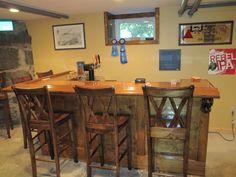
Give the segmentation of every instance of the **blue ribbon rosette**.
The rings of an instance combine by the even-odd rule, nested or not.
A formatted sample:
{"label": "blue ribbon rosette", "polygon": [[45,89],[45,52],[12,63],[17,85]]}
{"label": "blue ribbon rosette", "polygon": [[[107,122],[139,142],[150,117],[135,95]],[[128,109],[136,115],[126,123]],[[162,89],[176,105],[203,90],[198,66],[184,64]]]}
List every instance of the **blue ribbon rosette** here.
{"label": "blue ribbon rosette", "polygon": [[119,40],[120,46],[120,60],[121,64],[126,64],[127,63],[127,59],[125,46],[125,42],[126,42],[124,38],[122,38]]}
{"label": "blue ribbon rosette", "polygon": [[112,42],[112,56],[114,57],[119,56],[117,46],[117,41],[118,40],[114,39],[110,42]]}

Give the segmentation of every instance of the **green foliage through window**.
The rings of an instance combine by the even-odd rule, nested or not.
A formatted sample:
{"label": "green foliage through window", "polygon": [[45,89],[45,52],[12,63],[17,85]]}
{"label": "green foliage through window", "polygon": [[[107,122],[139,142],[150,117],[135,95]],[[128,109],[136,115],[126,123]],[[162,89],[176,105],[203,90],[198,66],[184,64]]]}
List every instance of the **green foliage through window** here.
{"label": "green foliage through window", "polygon": [[140,19],[139,21],[134,21],[133,23],[130,19],[130,22],[128,22],[120,23],[119,28],[120,26],[120,38],[144,38],[142,39],[149,38],[154,38],[155,29],[154,18],[153,21],[149,20],[142,21],[144,20]]}

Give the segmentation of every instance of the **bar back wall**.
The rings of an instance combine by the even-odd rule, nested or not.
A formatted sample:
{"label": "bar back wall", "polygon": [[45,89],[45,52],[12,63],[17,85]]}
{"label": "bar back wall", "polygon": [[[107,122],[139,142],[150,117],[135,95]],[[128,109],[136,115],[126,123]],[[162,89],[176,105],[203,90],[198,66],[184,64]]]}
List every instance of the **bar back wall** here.
{"label": "bar back wall", "polygon": [[[90,64],[93,54],[99,54],[101,58],[101,67],[95,71],[95,75],[102,76],[106,79],[125,80],[133,80],[137,77],[144,77],[148,81],[169,81],[174,79],[189,78],[196,76],[207,79],[211,82],[219,89],[221,98],[215,100],[210,117],[210,128],[215,129],[230,129],[231,125],[231,110],[236,108],[236,96],[235,92],[236,84],[236,79],[235,75],[208,75],[208,57],[209,49],[236,48],[236,31],[234,27],[233,43],[228,45],[209,45],[187,46],[178,46],[178,23],[188,23],[214,21],[227,21],[231,20],[236,21],[236,7],[213,8],[205,9],[200,9],[190,18],[186,13],[181,17],[178,16],[178,6],[160,8],[160,43],[153,45],[126,45],[128,63],[124,65],[120,64],[119,57],[111,57],[111,46],[105,46],[104,21],[103,12],[87,14],[80,14],[73,16],[65,20],[46,19],[26,21],[28,31],[32,38],[33,58],[34,58],[35,70],[39,72],[53,69],[54,73],[61,72],[67,70],[76,70],[76,61],[84,61]],[[55,50],[54,47],[52,25],[67,24],[73,23],[85,23],[86,49],[62,50]],[[181,71],[159,71],[159,49],[181,49]]]}

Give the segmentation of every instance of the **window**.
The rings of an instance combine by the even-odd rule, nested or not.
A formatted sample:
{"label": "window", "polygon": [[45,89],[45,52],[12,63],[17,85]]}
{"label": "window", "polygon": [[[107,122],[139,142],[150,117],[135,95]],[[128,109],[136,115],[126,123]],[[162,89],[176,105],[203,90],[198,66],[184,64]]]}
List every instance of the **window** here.
{"label": "window", "polygon": [[125,38],[126,40],[126,44],[157,44],[159,40],[159,10],[157,7],[154,12],[137,13],[133,14],[124,14],[114,15],[110,13],[106,12],[104,13],[105,33],[105,39],[106,45],[111,45],[111,43],[112,39],[116,39],[118,42],[120,38]]}
{"label": "window", "polygon": [[13,28],[13,22],[8,20],[1,20],[0,23],[0,31],[6,32],[11,31],[15,30]]}

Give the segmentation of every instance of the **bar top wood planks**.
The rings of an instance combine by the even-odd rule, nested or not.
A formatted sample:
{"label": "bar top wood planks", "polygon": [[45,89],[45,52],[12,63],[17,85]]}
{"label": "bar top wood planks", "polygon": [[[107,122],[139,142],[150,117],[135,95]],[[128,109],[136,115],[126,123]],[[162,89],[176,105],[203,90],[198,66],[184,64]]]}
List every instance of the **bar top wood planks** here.
{"label": "bar top wood planks", "polygon": [[[50,91],[55,92],[75,93],[73,88],[76,84],[83,87],[96,88],[102,88],[111,86],[115,88],[116,94],[121,95],[142,95],[142,86],[145,84],[136,83],[133,81],[79,81],[71,80],[69,75],[70,71],[60,73],[50,76],[42,78],[17,84],[17,87],[29,87],[27,88],[41,87],[47,85]],[[219,98],[220,96],[218,89],[213,86],[209,81],[205,79],[201,79],[197,81],[193,81],[190,79],[182,79],[175,84],[171,84],[171,82],[149,82],[145,83],[146,85],[153,86],[168,88],[173,87],[182,87],[191,85],[195,85],[194,97],[204,97]],[[6,91],[12,91],[10,86],[4,89]]]}

